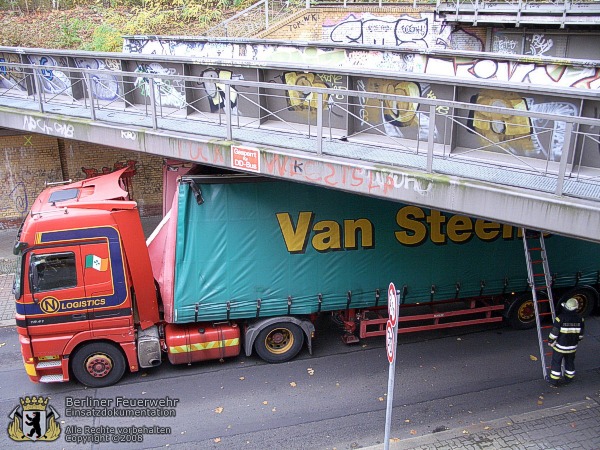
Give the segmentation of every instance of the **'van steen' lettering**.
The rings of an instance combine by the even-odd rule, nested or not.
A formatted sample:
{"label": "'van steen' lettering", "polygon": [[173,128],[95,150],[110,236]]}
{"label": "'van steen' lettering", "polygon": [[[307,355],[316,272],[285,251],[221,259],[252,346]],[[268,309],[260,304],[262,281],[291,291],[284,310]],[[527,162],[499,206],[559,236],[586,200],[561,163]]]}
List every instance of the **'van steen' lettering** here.
{"label": "'van steen' lettering", "polygon": [[[444,245],[450,242],[460,244],[468,242],[474,237],[489,242],[501,238],[506,240],[513,239],[515,230],[512,226],[479,219],[474,219],[461,215],[444,215],[440,212],[433,210],[426,214],[425,210],[415,206],[405,206],[397,211],[396,222],[400,229],[394,232],[395,239],[401,244],[407,246],[419,246],[428,240],[438,245]],[[303,211],[299,213],[295,226],[290,213],[277,213],[276,217],[288,252],[295,254],[305,253],[309,242],[316,251],[323,252],[374,248],[375,242],[374,225],[368,218],[345,219],[341,224],[334,220],[322,220],[315,223],[315,212]]]}

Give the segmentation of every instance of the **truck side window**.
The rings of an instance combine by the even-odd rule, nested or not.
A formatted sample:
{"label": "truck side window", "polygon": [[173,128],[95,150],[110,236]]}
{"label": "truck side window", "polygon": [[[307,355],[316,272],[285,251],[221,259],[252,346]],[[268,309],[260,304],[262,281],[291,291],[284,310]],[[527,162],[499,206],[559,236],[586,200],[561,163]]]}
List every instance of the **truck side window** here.
{"label": "truck side window", "polygon": [[77,276],[75,266],[75,254],[71,252],[41,255],[32,255],[31,259],[30,272],[32,288],[33,292],[45,291],[58,289],[69,288],[77,286]]}

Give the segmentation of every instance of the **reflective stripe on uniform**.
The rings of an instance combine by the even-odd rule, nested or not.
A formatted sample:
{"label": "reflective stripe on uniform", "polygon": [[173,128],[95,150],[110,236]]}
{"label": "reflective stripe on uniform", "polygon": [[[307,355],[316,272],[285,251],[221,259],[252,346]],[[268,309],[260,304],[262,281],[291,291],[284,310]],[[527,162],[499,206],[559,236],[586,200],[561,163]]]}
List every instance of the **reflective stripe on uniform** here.
{"label": "reflective stripe on uniform", "polygon": [[570,334],[578,334],[581,332],[581,328],[579,327],[561,327],[560,330],[561,333]]}

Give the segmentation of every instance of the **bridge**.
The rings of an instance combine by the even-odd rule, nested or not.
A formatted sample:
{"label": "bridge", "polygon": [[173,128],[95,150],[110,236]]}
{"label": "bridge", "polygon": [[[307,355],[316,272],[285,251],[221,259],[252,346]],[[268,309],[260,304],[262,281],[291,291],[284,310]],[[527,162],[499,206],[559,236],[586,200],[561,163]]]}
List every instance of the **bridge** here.
{"label": "bridge", "polygon": [[599,102],[600,62],[540,57],[437,50],[420,52],[382,46],[245,39],[172,40],[148,36],[129,36],[122,54],[0,47],[0,127],[84,141],[321,186],[600,242],[600,138]]}

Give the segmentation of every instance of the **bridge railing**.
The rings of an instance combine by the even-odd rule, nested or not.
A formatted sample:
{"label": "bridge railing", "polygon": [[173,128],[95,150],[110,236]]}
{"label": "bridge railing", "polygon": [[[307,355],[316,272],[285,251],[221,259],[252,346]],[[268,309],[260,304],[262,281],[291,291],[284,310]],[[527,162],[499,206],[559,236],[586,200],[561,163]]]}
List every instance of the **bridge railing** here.
{"label": "bridge railing", "polygon": [[[323,154],[348,157],[391,165],[407,166],[430,173],[441,173],[509,185],[514,183],[530,189],[588,198],[587,188],[577,191],[566,189],[566,184],[574,180],[585,183],[596,193],[600,187],[599,167],[588,162],[598,160],[600,120],[568,114],[553,114],[519,108],[498,107],[485,102],[474,103],[347,89],[342,90],[306,85],[226,79],[202,76],[160,74],[140,71],[104,70],[3,62],[0,71],[0,106],[36,110],[47,115],[58,114],[129,127],[171,131],[261,145],[285,146],[318,155]],[[44,133],[26,118],[23,129]],[[401,125],[416,124],[411,131]],[[540,176],[552,184],[539,181]]]}

